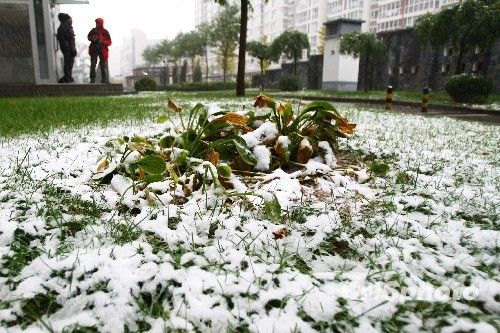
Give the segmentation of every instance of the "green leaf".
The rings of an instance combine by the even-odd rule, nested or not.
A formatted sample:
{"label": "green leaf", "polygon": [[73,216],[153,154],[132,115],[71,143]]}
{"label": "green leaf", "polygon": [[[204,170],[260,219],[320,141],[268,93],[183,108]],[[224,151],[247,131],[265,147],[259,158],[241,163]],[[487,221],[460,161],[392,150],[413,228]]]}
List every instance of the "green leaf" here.
{"label": "green leaf", "polygon": [[139,143],[150,144],[147,138],[139,136],[135,136],[131,138],[130,141],[135,143]]}
{"label": "green leaf", "polygon": [[164,136],[159,142],[159,146],[162,148],[170,148],[173,146],[176,139],[174,136]]}
{"label": "green leaf", "polygon": [[232,173],[231,167],[225,163],[219,163],[216,168],[217,168],[217,170],[218,174],[226,178],[231,176],[231,171]]}
{"label": "green leaf", "polygon": [[238,153],[244,161],[246,163],[250,165],[256,165],[258,161],[248,147],[246,143],[243,139],[240,140],[235,138],[233,141],[235,145],[236,149]]}
{"label": "green leaf", "polygon": [[219,119],[214,119],[207,125],[204,131],[204,134],[206,138],[208,138],[214,136],[223,129],[231,125],[227,122],[218,120]]}
{"label": "green leaf", "polygon": [[158,123],[164,123],[168,120],[168,116],[164,115],[162,115],[160,116],[156,119],[157,124]]}
{"label": "green leaf", "polygon": [[203,121],[203,114],[205,114],[205,118],[204,116],[205,120],[206,118],[207,111],[204,105],[200,103],[198,103],[191,109],[189,115],[189,119],[188,126],[191,127],[195,127],[191,122],[195,121],[196,116],[200,111],[204,111],[200,116],[198,121],[199,121],[198,125],[202,125],[203,124],[202,119]]}
{"label": "green leaf", "polygon": [[390,169],[389,165],[386,164],[382,162],[375,161],[374,160],[370,166],[369,171],[377,176],[381,177],[385,176]]}
{"label": "green leaf", "polygon": [[179,181],[179,178],[177,174],[173,165],[174,164],[168,163],[166,166],[166,167],[168,171],[170,176],[176,185]]}
{"label": "green leaf", "polygon": [[265,201],[264,206],[264,216],[272,221],[276,222],[280,222],[281,220],[281,207],[276,195],[273,194],[273,199],[270,201]]}
{"label": "green leaf", "polygon": [[189,151],[185,150],[181,150],[177,156],[174,162],[178,165],[184,165],[187,161],[187,159],[189,155]]}
{"label": "green leaf", "polygon": [[139,160],[138,162],[137,160],[137,165],[147,173],[150,174],[155,175],[163,173],[166,169],[166,164],[164,160],[160,157],[156,155],[147,155]]}
{"label": "green leaf", "polygon": [[330,111],[334,113],[336,114],[334,115],[341,116],[333,105],[325,101],[314,101],[310,103],[302,110],[301,114],[307,113],[309,112],[321,110]]}
{"label": "green leaf", "polygon": [[146,175],[144,178],[144,182],[149,183],[147,184],[151,183],[163,181],[165,179],[163,175],[159,174],[153,174],[151,175]]}
{"label": "green leaf", "polygon": [[212,146],[215,151],[219,153],[221,159],[224,160],[233,160],[235,155],[234,152],[235,150],[233,138],[235,136],[229,135],[229,137],[228,138],[216,140],[212,142]]}

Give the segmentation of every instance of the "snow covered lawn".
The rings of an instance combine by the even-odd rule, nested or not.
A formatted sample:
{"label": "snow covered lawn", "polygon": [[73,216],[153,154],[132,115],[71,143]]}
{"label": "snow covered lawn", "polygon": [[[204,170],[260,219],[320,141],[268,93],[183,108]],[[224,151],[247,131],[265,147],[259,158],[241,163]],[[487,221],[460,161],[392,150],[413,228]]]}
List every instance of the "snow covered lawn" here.
{"label": "snow covered lawn", "polygon": [[[275,194],[284,210],[279,222],[266,219],[260,197],[227,198],[214,189],[194,193],[181,202],[165,190],[154,205],[143,194],[126,191],[118,179],[102,187],[91,180],[97,165],[109,148],[105,144],[113,137],[136,134],[149,136],[160,133],[165,126],[150,122],[57,132],[48,138],[28,137],[3,142],[0,147],[0,331],[115,332],[145,331],[250,332],[423,332],[497,332],[500,328],[500,289],[499,266],[500,242],[500,127],[439,117],[425,117],[364,110],[342,106],[339,111],[359,125],[353,139],[341,142],[342,152],[336,156],[339,166],[333,169],[319,161],[310,161],[305,170],[290,174],[279,170],[252,180],[241,178],[240,189],[256,191],[264,196]],[[211,109],[241,103],[223,100],[209,103]],[[126,210],[126,202],[140,207]],[[160,190],[168,185],[155,183]]]}

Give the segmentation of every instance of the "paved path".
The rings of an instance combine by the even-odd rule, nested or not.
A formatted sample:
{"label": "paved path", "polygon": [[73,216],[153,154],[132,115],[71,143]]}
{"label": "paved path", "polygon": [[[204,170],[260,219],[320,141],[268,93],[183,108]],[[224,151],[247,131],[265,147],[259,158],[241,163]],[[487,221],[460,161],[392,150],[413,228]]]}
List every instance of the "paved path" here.
{"label": "paved path", "polygon": [[[393,104],[393,112],[404,112],[432,117],[433,116],[446,116],[461,119],[468,120],[483,121],[498,124],[500,125],[500,110],[483,109],[479,109],[462,106],[439,105],[433,104],[429,105],[429,111],[426,113],[421,112],[421,104],[416,102],[394,101]],[[369,105],[375,108],[380,108],[384,110],[385,100],[352,98],[337,98],[325,96],[304,96],[303,100],[323,100],[336,103],[355,105]],[[297,98],[297,96],[282,96],[286,98]]]}

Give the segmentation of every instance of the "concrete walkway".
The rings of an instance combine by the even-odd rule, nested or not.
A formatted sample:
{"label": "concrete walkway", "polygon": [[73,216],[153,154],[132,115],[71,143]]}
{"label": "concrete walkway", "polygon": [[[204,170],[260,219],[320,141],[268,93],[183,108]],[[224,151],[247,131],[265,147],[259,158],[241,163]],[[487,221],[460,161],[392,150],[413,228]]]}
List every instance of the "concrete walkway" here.
{"label": "concrete walkway", "polygon": [[[482,121],[490,122],[500,124],[500,110],[474,108],[463,106],[455,106],[436,104],[429,104],[429,111],[425,113],[421,111],[421,103],[404,101],[393,101],[393,112],[402,112],[415,114],[419,114],[425,116],[446,116],[460,119]],[[385,110],[385,100],[375,99],[353,98],[322,96],[303,96],[302,99],[310,101],[319,100],[337,103],[363,105],[377,106]],[[289,95],[283,95],[284,98],[298,98],[297,96]]]}
{"label": "concrete walkway", "polygon": [[123,88],[122,84],[0,84],[0,97],[40,96],[78,96],[111,95],[116,95],[123,94]]}

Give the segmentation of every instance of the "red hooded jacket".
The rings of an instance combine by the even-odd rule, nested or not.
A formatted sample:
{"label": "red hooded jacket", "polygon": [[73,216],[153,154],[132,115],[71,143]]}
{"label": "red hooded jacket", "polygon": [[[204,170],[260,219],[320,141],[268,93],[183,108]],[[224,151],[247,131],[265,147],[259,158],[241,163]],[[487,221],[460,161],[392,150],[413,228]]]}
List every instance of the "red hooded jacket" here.
{"label": "red hooded jacket", "polygon": [[108,48],[112,43],[110,35],[108,31],[104,27],[104,21],[102,18],[98,18],[95,20],[97,27],[91,30],[88,35],[88,40],[92,42],[89,47],[89,55],[93,55],[98,51],[97,47],[100,47],[100,51],[104,59],[104,60],[108,60],[109,52]]}

